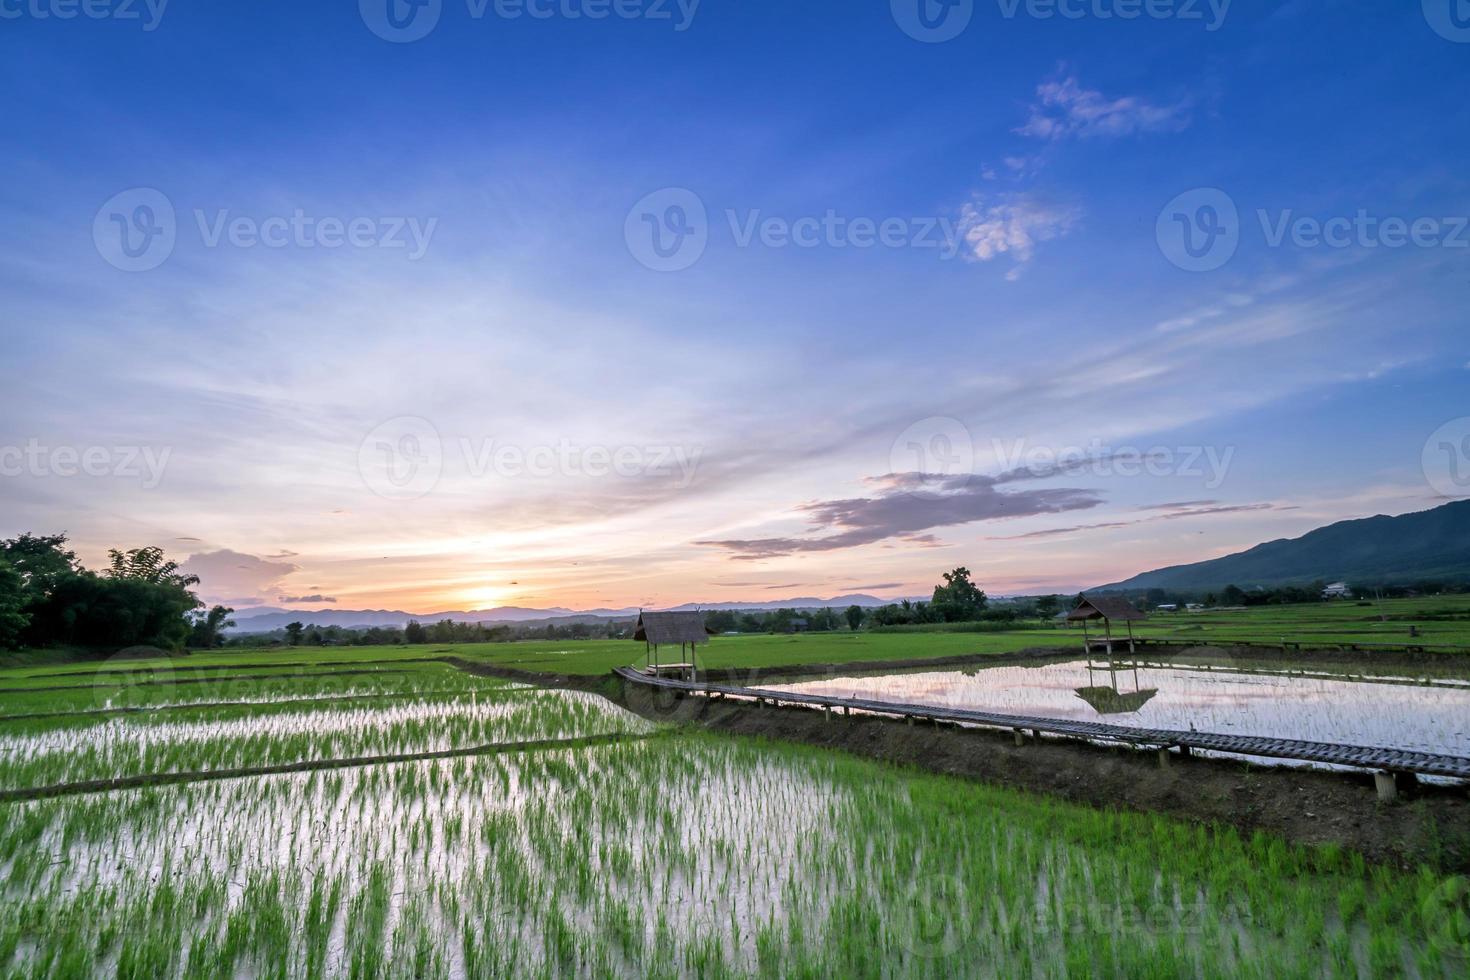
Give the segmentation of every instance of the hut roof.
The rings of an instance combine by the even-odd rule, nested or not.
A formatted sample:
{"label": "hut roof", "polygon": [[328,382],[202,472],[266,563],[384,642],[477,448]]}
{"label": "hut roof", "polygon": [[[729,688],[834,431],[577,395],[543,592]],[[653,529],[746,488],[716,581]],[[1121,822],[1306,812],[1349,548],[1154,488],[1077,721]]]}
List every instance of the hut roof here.
{"label": "hut roof", "polygon": [[673,611],[641,612],[635,628],[634,639],[659,645],[663,644],[704,643],[708,642],[710,634],[704,623],[704,614],[699,611]]}
{"label": "hut roof", "polygon": [[1109,620],[1146,620],[1146,615],[1135,607],[1124,598],[1115,596],[1099,596],[1095,597],[1083,596],[1066,618],[1071,621],[1101,618]]}

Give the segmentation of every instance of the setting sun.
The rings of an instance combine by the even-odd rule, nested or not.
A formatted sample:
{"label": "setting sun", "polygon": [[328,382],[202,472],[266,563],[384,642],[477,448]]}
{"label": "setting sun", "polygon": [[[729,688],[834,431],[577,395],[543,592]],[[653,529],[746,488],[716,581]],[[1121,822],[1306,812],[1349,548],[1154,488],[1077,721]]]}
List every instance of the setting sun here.
{"label": "setting sun", "polygon": [[470,590],[464,593],[465,599],[470,605],[470,610],[476,610],[485,609],[504,604],[510,590],[501,587],[481,586]]}

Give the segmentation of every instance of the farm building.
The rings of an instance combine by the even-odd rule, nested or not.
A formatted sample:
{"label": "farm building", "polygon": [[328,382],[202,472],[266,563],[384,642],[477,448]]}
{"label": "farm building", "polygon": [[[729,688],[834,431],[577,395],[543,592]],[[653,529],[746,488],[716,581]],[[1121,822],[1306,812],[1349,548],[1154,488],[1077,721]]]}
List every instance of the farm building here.
{"label": "farm building", "polygon": [[[693,680],[697,677],[697,645],[708,643],[711,635],[704,622],[704,614],[699,611],[640,611],[634,630],[633,639],[645,642],[646,672],[657,675],[670,674]],[[673,662],[664,663],[660,655],[660,648],[678,644],[680,651],[679,658]]]}
{"label": "farm building", "polygon": [[[1106,596],[1090,597],[1083,595],[1067,617],[1069,622],[1082,622],[1084,634],[1084,648],[1089,654],[1095,650],[1112,655],[1115,643],[1120,646],[1125,642],[1122,637],[1114,638],[1111,630],[1112,622],[1116,621],[1124,623],[1127,629],[1126,641],[1129,652],[1135,652],[1132,622],[1147,619],[1146,615],[1122,597]],[[1101,637],[1094,637],[1088,633],[1087,623],[1098,619],[1102,620],[1105,634]]]}
{"label": "farm building", "polygon": [[1344,582],[1338,582],[1327,585],[1323,590],[1322,595],[1324,599],[1343,598],[1353,598],[1353,593],[1349,586]]}

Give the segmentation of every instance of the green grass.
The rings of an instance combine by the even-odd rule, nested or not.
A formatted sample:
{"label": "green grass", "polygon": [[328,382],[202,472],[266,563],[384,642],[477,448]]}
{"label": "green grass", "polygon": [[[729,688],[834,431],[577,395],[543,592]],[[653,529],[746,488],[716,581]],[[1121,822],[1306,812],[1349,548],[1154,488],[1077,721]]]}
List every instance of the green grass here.
{"label": "green grass", "polygon": [[0,904],[0,969],[28,975],[213,976],[594,976],[945,977],[969,974],[982,962],[998,976],[1177,977],[1454,976],[1466,953],[1440,917],[1454,899],[1452,880],[1367,867],[1350,853],[1294,847],[1262,834],[1249,839],[1160,817],[1107,812],[795,746],[693,734],[653,742],[510,757],[458,759],[155,789],[0,807],[0,857],[11,884]]}
{"label": "green grass", "polygon": [[[76,661],[58,652],[49,664],[43,652],[30,652],[27,665],[0,669],[0,689],[85,684],[107,679],[107,671],[138,677],[163,669],[165,677],[220,682],[245,670],[262,672],[271,667],[288,674],[345,669],[420,670],[411,661],[451,656],[525,671],[596,675],[644,659],[643,645],[629,640],[533,641],[506,643],[355,647],[304,647],[258,650],[235,649],[201,652],[165,660]],[[1151,613],[1149,620],[1136,626],[1137,635],[1186,643],[1249,640],[1259,642],[1425,644],[1470,647],[1470,595],[1391,600],[1364,606],[1349,601],[1194,613]],[[716,636],[701,651],[700,664],[713,668],[764,668],[816,663],[855,663],[974,654],[1006,654],[1037,647],[1081,648],[1081,631],[1050,626],[1034,626],[1015,630],[976,632],[845,632],[780,635]],[[0,714],[11,713],[17,698],[0,691]],[[1411,624],[1421,635],[1411,639]]]}
{"label": "green grass", "polygon": [[[1311,850],[1164,817],[1110,812],[798,746],[686,732],[637,743],[375,765],[0,803],[0,976],[355,976],[946,977],[984,970],[998,976],[1157,977],[1457,976],[1470,955],[1456,926],[1463,880],[1375,867],[1335,848]],[[153,661],[33,662],[1,671],[0,715],[60,714],[0,721],[0,787],[433,750],[504,741],[652,730],[648,723],[597,698],[474,676],[425,658],[451,656],[528,670],[596,674],[641,657],[641,643],[600,642],[224,651]],[[1044,629],[998,633],[853,634],[717,637],[708,648],[708,666],[753,667],[1002,652],[1081,640],[1079,635]],[[1213,614],[1190,622],[1212,630],[1363,629],[1360,607]]]}

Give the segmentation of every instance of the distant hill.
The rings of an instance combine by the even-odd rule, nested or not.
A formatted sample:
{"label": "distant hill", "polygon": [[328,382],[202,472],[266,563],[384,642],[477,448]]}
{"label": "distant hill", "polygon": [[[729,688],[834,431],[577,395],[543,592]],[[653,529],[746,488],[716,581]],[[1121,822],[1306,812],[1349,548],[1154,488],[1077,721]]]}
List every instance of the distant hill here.
{"label": "distant hill", "polygon": [[[639,611],[637,607],[576,610],[559,607],[537,608],[507,606],[484,610],[431,612],[419,614],[396,610],[358,610],[342,609],[292,610],[275,607],[255,607],[238,610],[233,617],[237,625],[230,632],[267,632],[280,629],[292,622],[349,628],[401,626],[412,620],[427,624],[447,619],[459,622],[506,624],[536,622],[560,625],[635,617]],[[798,597],[780,600],[751,602],[687,603],[672,608],[678,610],[720,610],[759,611],[781,609],[845,608],[852,605],[875,607],[894,601],[865,594],[848,594],[830,598]]]}
{"label": "distant hill", "polygon": [[1180,591],[1218,590],[1232,584],[1243,588],[1309,584],[1317,580],[1369,584],[1395,584],[1425,580],[1470,581],[1470,500],[1452,502],[1430,510],[1395,517],[1379,516],[1335,523],[1312,531],[1298,538],[1274,540],[1230,556],[1146,572],[1121,582],[1098,587],[1095,591],[1159,588]]}

